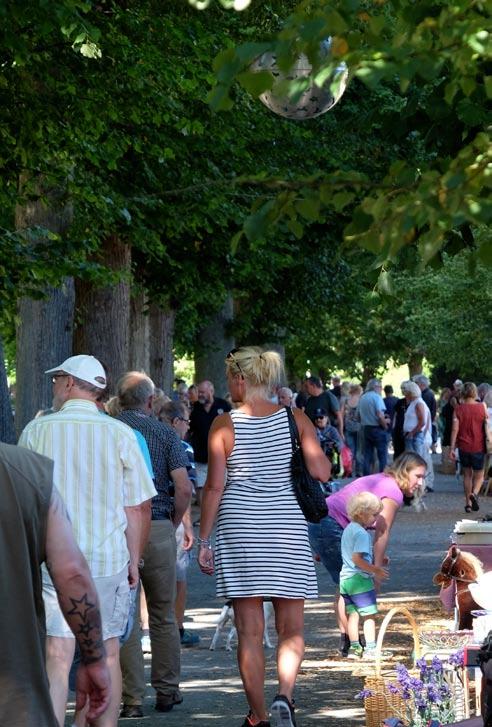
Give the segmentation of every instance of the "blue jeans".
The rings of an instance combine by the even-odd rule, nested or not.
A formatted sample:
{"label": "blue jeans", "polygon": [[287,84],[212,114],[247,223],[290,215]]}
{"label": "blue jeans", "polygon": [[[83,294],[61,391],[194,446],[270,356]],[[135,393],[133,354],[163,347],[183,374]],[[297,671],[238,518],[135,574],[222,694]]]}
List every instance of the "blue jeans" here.
{"label": "blue jeans", "polygon": [[386,466],[387,462],[387,450],[388,442],[386,430],[379,426],[364,426],[364,459],[363,472],[364,476],[370,475],[372,471],[374,449],[376,449],[378,461],[378,471],[382,472]]}
{"label": "blue jeans", "polygon": [[340,573],[342,567],[341,544],[341,537],[344,529],[329,515],[324,518],[318,524],[308,523],[308,528],[310,543],[313,551],[319,555],[322,563],[329,573],[335,585],[338,586]]}
{"label": "blue jeans", "polygon": [[413,437],[405,434],[405,450],[415,452],[425,459],[426,449],[428,449],[424,443],[425,437],[423,431],[416,433]]}

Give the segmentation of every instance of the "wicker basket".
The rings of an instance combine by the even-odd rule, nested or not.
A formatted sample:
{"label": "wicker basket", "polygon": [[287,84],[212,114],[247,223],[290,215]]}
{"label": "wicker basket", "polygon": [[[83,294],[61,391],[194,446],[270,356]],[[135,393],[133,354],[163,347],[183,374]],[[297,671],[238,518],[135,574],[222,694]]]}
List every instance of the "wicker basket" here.
{"label": "wicker basket", "polygon": [[403,614],[411,625],[414,647],[414,666],[417,659],[420,658],[421,652],[417,623],[408,609],[404,607],[396,607],[391,609],[385,617],[380,628],[376,645],[375,674],[366,678],[364,688],[373,691],[373,696],[365,698],[366,727],[382,727],[383,721],[389,717],[396,716],[401,717],[406,714],[408,704],[400,696],[389,691],[388,684],[396,682],[394,670],[383,670],[381,664],[382,647],[386,631],[392,618],[397,614]]}

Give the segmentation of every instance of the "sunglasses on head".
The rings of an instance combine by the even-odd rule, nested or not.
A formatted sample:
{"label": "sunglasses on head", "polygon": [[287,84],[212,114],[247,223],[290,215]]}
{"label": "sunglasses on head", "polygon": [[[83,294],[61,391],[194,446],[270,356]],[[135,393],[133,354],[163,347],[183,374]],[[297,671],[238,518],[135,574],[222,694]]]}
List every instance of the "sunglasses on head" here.
{"label": "sunglasses on head", "polygon": [[229,360],[233,362],[237,367],[241,375],[244,376],[243,372],[239,363],[235,357],[235,354],[241,349],[237,348],[233,348],[226,356],[226,360]]}

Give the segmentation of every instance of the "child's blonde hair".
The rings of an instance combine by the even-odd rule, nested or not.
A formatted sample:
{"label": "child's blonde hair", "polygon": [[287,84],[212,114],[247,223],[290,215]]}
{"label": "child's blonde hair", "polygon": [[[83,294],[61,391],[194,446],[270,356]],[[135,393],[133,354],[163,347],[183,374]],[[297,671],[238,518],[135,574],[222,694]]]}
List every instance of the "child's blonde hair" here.
{"label": "child's blonde hair", "polygon": [[383,503],[381,499],[371,492],[363,491],[350,498],[347,504],[347,513],[351,521],[352,520],[357,520],[363,514],[368,512],[372,513],[376,516],[380,513],[383,507]]}

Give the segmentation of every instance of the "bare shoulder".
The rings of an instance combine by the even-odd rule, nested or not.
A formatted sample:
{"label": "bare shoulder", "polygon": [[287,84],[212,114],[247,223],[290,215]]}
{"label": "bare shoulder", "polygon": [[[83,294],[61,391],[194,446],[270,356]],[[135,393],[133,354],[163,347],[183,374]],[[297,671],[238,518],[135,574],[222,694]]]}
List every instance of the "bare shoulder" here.
{"label": "bare shoulder", "polygon": [[229,411],[219,415],[213,420],[210,431],[212,432],[216,432],[220,430],[233,430],[233,425],[231,417]]}

